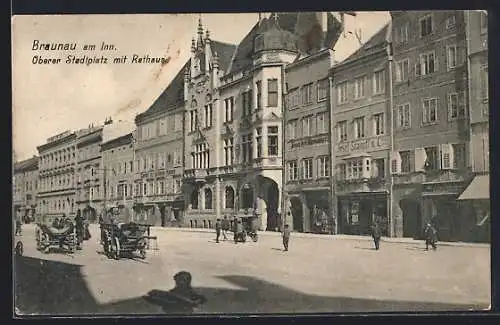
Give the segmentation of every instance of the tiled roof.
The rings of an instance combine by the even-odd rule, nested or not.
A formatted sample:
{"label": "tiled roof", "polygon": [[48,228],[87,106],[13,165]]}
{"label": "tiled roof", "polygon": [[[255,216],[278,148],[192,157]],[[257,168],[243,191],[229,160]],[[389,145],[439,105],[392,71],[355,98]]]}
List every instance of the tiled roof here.
{"label": "tiled roof", "polygon": [[[233,58],[231,64],[229,71],[225,72],[230,73],[244,69],[252,64],[253,45],[253,41],[255,37],[260,29],[259,23],[256,23],[254,26],[242,40],[237,47]],[[263,21],[264,22],[267,18],[264,18]]]}
{"label": "tiled roof", "polygon": [[210,40],[211,48],[213,53],[217,52],[217,53],[219,57],[219,67],[222,71],[226,72],[229,67],[231,60],[236,49],[236,45],[222,42],[214,40]]}
{"label": "tiled roof", "polygon": [[38,168],[38,156],[34,156],[34,157],[18,162],[14,164],[14,172],[20,172],[25,171],[34,170]]}
{"label": "tiled roof", "polygon": [[153,103],[144,113],[138,114],[135,120],[137,122],[146,117],[155,113],[163,111],[167,111],[178,106],[184,103],[184,73],[187,68],[189,68],[190,60],[184,65],[170,83]]}
{"label": "tiled roof", "polygon": [[376,51],[380,50],[382,46],[384,46],[390,39],[390,24],[388,23],[383,27],[376,33],[364,44],[357,50],[343,61],[338,64],[342,65],[354,61],[371,54]]}

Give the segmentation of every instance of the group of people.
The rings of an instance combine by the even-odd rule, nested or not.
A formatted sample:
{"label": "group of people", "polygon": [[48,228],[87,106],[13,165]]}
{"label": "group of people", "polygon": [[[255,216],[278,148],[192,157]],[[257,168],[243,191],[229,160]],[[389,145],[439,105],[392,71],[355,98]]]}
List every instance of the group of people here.
{"label": "group of people", "polygon": [[[431,222],[427,222],[424,231],[425,243],[426,247],[425,250],[428,251],[430,245],[434,251],[437,250],[437,229],[433,226]],[[379,223],[375,221],[371,226],[372,232],[372,236],[376,250],[380,250],[380,243],[382,232]]]}
{"label": "group of people", "polygon": [[[229,220],[227,215],[221,220],[219,217],[216,221],[215,227],[216,233],[216,243],[220,243],[221,233],[224,241],[228,239],[228,232],[231,231],[233,232],[233,239],[236,244],[239,240],[245,230],[241,219],[234,216],[233,220]],[[258,227],[252,222],[250,231],[257,233]]]}

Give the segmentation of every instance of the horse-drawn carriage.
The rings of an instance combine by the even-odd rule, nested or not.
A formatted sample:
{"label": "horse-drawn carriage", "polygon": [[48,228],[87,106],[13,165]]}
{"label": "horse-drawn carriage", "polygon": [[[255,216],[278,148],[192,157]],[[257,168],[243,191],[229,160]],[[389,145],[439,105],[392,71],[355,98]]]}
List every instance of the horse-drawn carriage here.
{"label": "horse-drawn carriage", "polygon": [[42,251],[45,253],[49,253],[51,248],[55,246],[61,249],[65,249],[71,253],[74,253],[77,245],[77,240],[75,230],[75,226],[69,218],[62,218],[60,221],[57,217],[56,221],[50,224],[42,221],[37,223],[36,232],[37,249]]}
{"label": "horse-drawn carriage", "polygon": [[150,225],[143,225],[132,222],[126,223],[118,223],[110,221],[112,222],[101,222],[101,243],[105,253],[109,258],[118,259],[123,256],[127,255],[131,256],[138,252],[139,257],[143,259],[146,257],[146,251],[148,244],[148,240],[151,239],[149,232]]}

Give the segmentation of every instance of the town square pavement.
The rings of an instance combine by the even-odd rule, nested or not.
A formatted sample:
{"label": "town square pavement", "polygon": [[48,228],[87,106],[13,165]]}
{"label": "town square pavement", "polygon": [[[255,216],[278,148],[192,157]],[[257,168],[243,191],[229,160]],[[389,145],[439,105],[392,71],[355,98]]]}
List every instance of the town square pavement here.
{"label": "town square pavement", "polygon": [[215,234],[211,232],[189,232],[173,229],[152,228],[152,235],[157,237],[145,260],[126,258],[112,261],[103,255],[99,240],[99,228],[91,226],[92,239],[85,242],[83,250],[70,254],[59,252],[45,254],[36,250],[34,225],[25,225],[22,236],[14,238],[24,242],[24,256],[14,258],[15,303],[17,312],[21,314],[163,314],[163,308],[143,298],[151,290],[169,290],[174,286],[173,275],[180,271],[189,271],[193,278],[193,287],[208,300],[195,313],[299,313],[322,312],[330,313],[416,311],[447,311],[487,309],[490,304],[490,247],[485,245],[456,246],[452,245],[440,246],[437,251],[425,251],[423,242],[401,243],[382,241],[380,251],[374,251],[370,240],[314,236],[303,237],[292,234],[289,252],[283,252],[279,235],[261,234],[258,242],[235,244],[231,241],[215,242]]}

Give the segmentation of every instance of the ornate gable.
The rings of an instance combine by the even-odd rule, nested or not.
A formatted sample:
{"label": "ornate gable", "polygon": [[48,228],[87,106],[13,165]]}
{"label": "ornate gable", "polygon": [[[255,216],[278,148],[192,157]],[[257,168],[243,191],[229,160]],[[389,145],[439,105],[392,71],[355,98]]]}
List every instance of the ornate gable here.
{"label": "ornate gable", "polygon": [[192,142],[194,145],[204,143],[206,143],[206,139],[207,140],[203,133],[201,132],[199,128],[197,128],[193,136],[193,140]]}

